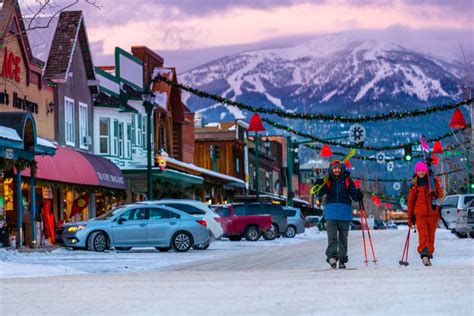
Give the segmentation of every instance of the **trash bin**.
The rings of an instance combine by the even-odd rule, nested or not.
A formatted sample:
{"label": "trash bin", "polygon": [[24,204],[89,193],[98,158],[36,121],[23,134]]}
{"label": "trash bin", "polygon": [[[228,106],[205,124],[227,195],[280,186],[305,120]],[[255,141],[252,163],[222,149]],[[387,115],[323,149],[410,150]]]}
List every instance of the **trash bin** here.
{"label": "trash bin", "polygon": [[11,249],[12,248],[16,248],[17,236],[10,236],[9,241]]}

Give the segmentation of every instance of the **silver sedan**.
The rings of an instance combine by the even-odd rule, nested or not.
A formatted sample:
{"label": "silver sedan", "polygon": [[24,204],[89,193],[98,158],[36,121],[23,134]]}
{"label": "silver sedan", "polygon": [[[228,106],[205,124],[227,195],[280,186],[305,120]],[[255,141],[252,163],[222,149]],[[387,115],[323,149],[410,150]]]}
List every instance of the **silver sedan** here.
{"label": "silver sedan", "polygon": [[208,242],[209,236],[206,221],[192,216],[176,209],[164,206],[132,204],[118,207],[99,217],[83,222],[69,223],[59,226],[56,232],[56,239],[59,244],[77,249],[86,249],[101,252],[112,247],[118,250],[128,250],[134,247],[154,247],[160,251],[168,251],[172,248],[178,252],[184,252],[188,250],[195,244],[202,244]]}

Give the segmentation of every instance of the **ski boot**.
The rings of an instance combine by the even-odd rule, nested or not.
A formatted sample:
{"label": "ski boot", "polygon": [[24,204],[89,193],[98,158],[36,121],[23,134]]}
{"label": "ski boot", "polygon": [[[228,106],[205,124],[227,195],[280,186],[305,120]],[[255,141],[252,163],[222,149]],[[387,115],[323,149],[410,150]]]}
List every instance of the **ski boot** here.
{"label": "ski boot", "polygon": [[340,261],[339,262],[339,269],[346,269],[346,266],[344,262]]}
{"label": "ski boot", "polygon": [[431,262],[430,261],[429,257],[425,256],[423,258],[422,256],[422,261],[425,266],[432,266]]}
{"label": "ski boot", "polygon": [[337,259],[333,257],[332,257],[330,258],[329,258],[328,262],[331,267],[331,268],[336,269],[337,267]]}

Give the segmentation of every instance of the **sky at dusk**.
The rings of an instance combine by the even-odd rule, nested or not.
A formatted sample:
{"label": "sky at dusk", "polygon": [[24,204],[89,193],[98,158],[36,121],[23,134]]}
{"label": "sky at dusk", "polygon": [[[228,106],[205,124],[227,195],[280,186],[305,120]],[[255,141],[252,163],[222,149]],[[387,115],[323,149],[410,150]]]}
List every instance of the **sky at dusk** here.
{"label": "sky at dusk", "polygon": [[[116,46],[127,48],[133,45],[145,45],[159,52],[204,49],[208,47],[242,45],[279,38],[291,39],[312,35],[359,30],[371,31],[384,30],[383,37],[393,37],[394,41],[407,39],[397,33],[399,29],[414,34],[419,31],[424,42],[427,40],[457,46],[455,42],[461,42],[469,54],[473,51],[473,20],[474,12],[472,0],[353,0],[337,0],[333,1],[311,0],[162,0],[158,1],[148,0],[92,0],[99,8],[82,0],[70,9],[84,9],[89,39],[95,56],[110,55]],[[30,7],[34,11],[36,0],[19,0],[25,14]],[[69,0],[55,0],[61,7],[74,2]],[[416,46],[418,36],[411,39],[411,44]]]}

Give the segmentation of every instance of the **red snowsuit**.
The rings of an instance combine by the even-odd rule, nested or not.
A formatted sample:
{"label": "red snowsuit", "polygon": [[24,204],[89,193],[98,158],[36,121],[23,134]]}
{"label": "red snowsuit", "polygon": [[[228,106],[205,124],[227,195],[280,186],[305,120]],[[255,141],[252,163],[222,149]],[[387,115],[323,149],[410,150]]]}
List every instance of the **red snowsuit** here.
{"label": "red snowsuit", "polygon": [[[431,259],[434,252],[434,249],[435,234],[439,218],[439,212],[437,209],[433,210],[432,207],[431,198],[428,185],[417,185],[418,177],[413,177],[413,185],[408,196],[408,217],[410,224],[413,213],[415,216],[416,224],[419,234],[419,244],[417,249],[421,256],[427,256]],[[435,179],[435,190],[430,193],[435,195],[437,199],[441,199],[443,195],[438,179]]]}

